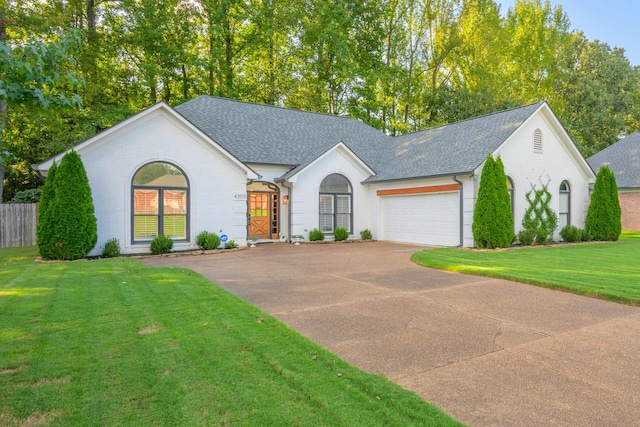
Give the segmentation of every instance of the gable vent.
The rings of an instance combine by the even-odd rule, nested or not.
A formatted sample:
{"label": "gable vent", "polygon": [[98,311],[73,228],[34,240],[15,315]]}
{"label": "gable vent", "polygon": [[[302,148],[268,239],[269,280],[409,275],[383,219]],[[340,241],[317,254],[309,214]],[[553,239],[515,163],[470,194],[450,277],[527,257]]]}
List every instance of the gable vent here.
{"label": "gable vent", "polygon": [[542,132],[539,128],[534,131],[533,140],[533,148],[534,152],[538,153],[542,153],[543,149],[543,137]]}

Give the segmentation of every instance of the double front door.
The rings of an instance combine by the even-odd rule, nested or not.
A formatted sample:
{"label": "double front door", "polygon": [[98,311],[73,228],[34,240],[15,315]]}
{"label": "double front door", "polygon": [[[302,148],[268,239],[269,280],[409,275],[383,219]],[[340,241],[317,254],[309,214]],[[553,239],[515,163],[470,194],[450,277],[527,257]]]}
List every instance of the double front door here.
{"label": "double front door", "polygon": [[249,237],[257,237],[264,240],[278,239],[278,226],[279,220],[278,216],[279,210],[279,201],[278,192],[248,191],[249,231]]}

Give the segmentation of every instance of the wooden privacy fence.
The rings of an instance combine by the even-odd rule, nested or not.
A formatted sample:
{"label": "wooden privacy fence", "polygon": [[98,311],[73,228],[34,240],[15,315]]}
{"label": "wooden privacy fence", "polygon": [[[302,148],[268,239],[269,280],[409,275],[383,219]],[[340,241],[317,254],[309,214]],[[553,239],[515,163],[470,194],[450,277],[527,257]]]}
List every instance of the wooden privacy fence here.
{"label": "wooden privacy fence", "polygon": [[0,248],[9,247],[30,246],[36,244],[37,204],[0,204]]}

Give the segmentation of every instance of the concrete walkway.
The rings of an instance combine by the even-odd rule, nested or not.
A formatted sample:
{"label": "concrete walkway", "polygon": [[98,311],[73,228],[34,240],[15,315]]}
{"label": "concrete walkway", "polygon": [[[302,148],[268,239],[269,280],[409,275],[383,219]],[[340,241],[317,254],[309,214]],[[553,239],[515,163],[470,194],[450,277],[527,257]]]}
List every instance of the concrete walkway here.
{"label": "concrete walkway", "polygon": [[640,309],[618,304],[507,281],[443,272],[414,265],[408,257],[421,247],[380,242],[361,243],[296,245],[278,243],[259,245],[254,249],[222,254],[143,259],[144,264],[158,266],[177,266],[193,269],[224,288],[271,314],[354,365],[371,372],[383,374],[404,387],[415,391],[456,418],[473,426],[640,426]]}

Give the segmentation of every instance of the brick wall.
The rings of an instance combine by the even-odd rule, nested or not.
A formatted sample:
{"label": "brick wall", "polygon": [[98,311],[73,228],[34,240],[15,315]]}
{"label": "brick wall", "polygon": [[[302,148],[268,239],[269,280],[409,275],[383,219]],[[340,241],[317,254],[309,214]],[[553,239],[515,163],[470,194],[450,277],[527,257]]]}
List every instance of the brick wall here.
{"label": "brick wall", "polygon": [[640,191],[635,191],[633,192],[619,192],[619,196],[622,215],[622,230],[636,230],[640,231]]}

